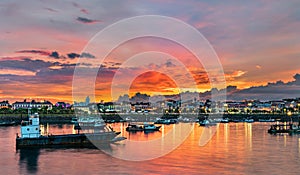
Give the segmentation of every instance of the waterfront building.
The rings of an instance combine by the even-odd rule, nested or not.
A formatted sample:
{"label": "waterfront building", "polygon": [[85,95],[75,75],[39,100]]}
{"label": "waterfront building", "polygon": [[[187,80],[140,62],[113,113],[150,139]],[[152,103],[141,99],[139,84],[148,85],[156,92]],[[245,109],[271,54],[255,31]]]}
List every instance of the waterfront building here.
{"label": "waterfront building", "polygon": [[131,110],[137,112],[147,112],[152,111],[151,104],[150,102],[138,102],[134,103],[131,103]]}
{"label": "waterfront building", "polygon": [[65,108],[69,108],[72,106],[68,103],[62,102],[58,102],[54,105],[57,107]]}
{"label": "waterfront building", "polygon": [[22,109],[35,108],[40,109],[45,107],[49,110],[51,110],[53,105],[51,102],[47,101],[37,102],[34,100],[30,101],[32,102],[27,102],[26,99],[22,102],[20,102],[16,101],[16,102],[12,104],[12,107],[15,111],[15,109],[24,108]]}
{"label": "waterfront building", "polygon": [[5,101],[0,102],[0,109],[5,108],[10,108],[10,105],[8,101],[7,100]]}

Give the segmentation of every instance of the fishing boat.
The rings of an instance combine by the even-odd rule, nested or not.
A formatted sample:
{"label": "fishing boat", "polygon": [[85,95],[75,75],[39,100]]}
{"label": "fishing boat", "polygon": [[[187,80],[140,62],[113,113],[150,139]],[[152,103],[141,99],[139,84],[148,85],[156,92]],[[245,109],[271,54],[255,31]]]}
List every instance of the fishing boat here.
{"label": "fishing boat", "polygon": [[110,127],[104,127],[101,131],[92,133],[79,133],[79,129],[77,134],[51,135],[53,134],[47,135],[41,135],[41,132],[39,122],[39,116],[36,112],[35,114],[29,116],[29,121],[22,121],[20,126],[21,130],[21,133],[16,135],[16,149],[24,148],[28,148],[35,147],[39,148],[46,147],[94,147],[99,144],[107,144],[116,142],[121,141],[127,139],[124,137],[116,137],[121,133],[115,131]]}

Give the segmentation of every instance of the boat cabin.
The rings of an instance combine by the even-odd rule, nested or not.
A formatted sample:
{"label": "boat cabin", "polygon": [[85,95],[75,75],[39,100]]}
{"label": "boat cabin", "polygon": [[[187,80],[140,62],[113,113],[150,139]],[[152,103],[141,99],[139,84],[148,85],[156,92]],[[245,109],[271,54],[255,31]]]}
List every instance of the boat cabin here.
{"label": "boat cabin", "polygon": [[41,136],[41,133],[39,123],[39,115],[36,113],[30,116],[28,121],[22,121],[21,124],[21,137],[24,138],[37,138]]}

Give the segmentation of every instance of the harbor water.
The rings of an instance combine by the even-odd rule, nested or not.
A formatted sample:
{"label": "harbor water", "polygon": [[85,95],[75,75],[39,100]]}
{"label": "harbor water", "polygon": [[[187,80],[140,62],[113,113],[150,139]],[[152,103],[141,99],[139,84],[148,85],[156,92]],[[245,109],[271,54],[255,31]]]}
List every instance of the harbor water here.
{"label": "harbor water", "polygon": [[[0,127],[0,141],[1,147],[0,151],[1,157],[0,161],[1,169],[0,174],[140,174],[246,174],[299,174],[300,170],[300,135],[271,135],[267,133],[270,123],[257,123],[221,123],[211,140],[205,146],[199,146],[199,139],[204,128],[196,124],[191,124],[192,130],[190,134],[184,142],[176,149],[162,157],[157,158],[145,161],[131,161],[119,159],[111,156],[98,149],[72,148],[68,148],[26,149],[16,150],[15,145],[15,139],[16,135],[20,130],[20,126],[6,127]],[[127,137],[129,140],[142,141],[152,140],[160,137],[173,129],[175,125],[183,125],[182,123],[171,125],[164,125],[159,132],[147,133],[142,132],[130,133],[125,131],[127,123],[117,123],[110,125],[117,131],[122,131],[121,135]],[[41,128],[43,134],[60,134],[75,133],[73,125],[44,125]],[[121,143],[108,149],[113,152],[115,148],[125,146]],[[140,154],[141,149],[137,149],[136,154]]]}

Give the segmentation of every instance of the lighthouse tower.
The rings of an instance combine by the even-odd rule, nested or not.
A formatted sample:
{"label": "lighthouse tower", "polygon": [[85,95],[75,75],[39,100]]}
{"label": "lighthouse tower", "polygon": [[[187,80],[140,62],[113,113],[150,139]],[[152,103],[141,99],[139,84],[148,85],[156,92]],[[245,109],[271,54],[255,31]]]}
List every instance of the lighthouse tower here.
{"label": "lighthouse tower", "polygon": [[39,119],[39,115],[36,113],[29,117],[29,121],[22,121],[21,126],[21,137],[24,138],[37,138],[41,136],[40,132]]}

